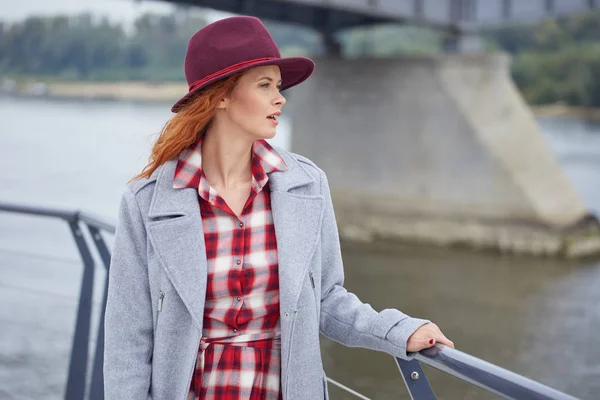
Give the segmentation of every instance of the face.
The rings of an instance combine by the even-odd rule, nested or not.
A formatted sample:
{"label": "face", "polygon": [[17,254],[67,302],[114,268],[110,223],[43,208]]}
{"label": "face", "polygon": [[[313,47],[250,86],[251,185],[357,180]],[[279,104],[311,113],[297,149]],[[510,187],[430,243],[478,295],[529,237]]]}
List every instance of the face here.
{"label": "face", "polygon": [[250,69],[241,76],[230,96],[222,100],[218,108],[218,118],[225,118],[226,124],[232,124],[241,131],[250,135],[253,140],[272,138],[275,134],[278,123],[277,119],[281,113],[281,108],[287,102],[280,92],[281,84],[281,74],[278,66],[263,66]]}

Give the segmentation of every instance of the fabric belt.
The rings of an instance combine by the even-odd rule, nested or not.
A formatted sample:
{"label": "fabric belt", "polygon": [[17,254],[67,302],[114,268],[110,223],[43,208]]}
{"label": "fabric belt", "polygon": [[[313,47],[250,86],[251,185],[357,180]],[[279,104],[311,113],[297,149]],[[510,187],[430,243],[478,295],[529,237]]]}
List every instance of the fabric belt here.
{"label": "fabric belt", "polygon": [[[202,337],[200,341],[198,363],[196,366],[196,370],[193,375],[195,376],[199,368],[202,377],[204,371],[205,357],[206,351],[212,344],[243,347],[251,347],[265,349],[281,349],[281,341],[280,332],[265,332],[267,333],[251,334],[246,334],[232,337],[220,338],[210,338]],[[194,391],[198,391],[201,389],[195,387],[195,379],[193,379],[194,387]]]}

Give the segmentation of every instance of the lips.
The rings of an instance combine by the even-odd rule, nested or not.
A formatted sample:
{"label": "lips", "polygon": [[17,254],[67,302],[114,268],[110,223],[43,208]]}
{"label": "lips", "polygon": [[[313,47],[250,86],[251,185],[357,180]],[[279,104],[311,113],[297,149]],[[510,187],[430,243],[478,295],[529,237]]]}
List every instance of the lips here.
{"label": "lips", "polygon": [[277,126],[278,124],[278,122],[277,117],[281,115],[281,112],[277,112],[273,114],[272,114],[267,117],[274,126]]}
{"label": "lips", "polygon": [[267,118],[270,119],[277,121],[277,116],[278,118],[281,114],[281,112],[279,111],[275,113],[268,116]]}

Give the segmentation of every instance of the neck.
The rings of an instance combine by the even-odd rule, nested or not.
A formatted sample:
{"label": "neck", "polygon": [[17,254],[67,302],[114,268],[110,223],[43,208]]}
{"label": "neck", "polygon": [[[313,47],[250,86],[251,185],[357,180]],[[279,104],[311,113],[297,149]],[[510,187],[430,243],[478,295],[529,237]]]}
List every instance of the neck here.
{"label": "neck", "polygon": [[202,169],[210,185],[214,187],[223,187],[229,189],[233,189],[238,187],[247,185],[251,180],[251,168],[252,146],[254,139],[247,136],[231,130],[219,129],[219,126],[213,126],[207,130],[202,141]]}

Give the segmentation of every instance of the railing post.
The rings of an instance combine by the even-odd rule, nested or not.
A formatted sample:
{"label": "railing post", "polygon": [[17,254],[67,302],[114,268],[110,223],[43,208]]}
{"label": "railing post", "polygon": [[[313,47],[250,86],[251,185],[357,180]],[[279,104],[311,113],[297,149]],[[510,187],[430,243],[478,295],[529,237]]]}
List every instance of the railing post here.
{"label": "railing post", "polygon": [[90,400],[104,400],[103,374],[104,333],[104,323],[108,289],[108,275],[110,264],[110,253],[102,237],[100,230],[96,227],[86,224],[92,238],[93,239],[106,271],[106,276],[104,284],[103,299],[97,337],[96,348],[89,397]]}
{"label": "railing post", "polygon": [[84,267],[81,283],[78,309],[70,362],[65,399],[68,400],[79,400],[84,399],[86,386],[88,354],[92,305],[94,274],[94,261],[79,224],[79,218],[76,216],[75,218],[68,220],[69,225],[75,241],[83,261]]}
{"label": "railing post", "polygon": [[412,400],[435,400],[436,398],[428,380],[421,366],[417,360],[412,360],[408,361],[395,357],[395,361],[399,368],[404,381]]}

